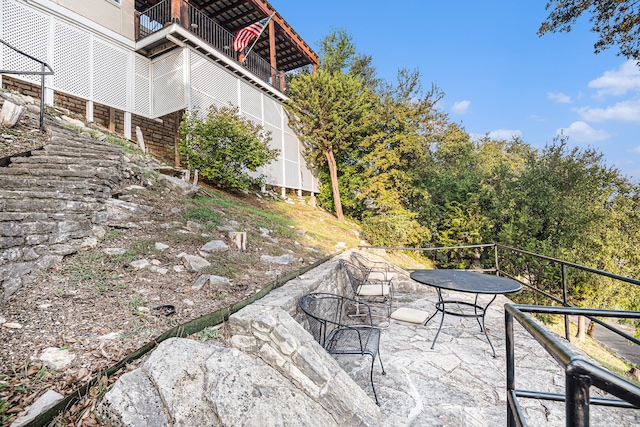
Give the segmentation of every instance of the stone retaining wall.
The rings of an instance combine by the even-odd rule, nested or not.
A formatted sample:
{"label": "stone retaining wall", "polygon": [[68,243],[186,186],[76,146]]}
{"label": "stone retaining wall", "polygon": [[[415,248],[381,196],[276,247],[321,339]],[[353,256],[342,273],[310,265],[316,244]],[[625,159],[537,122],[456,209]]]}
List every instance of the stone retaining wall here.
{"label": "stone retaining wall", "polygon": [[345,272],[337,265],[339,260],[335,259],[288,283],[230,317],[229,324],[232,335],[231,341],[236,348],[261,359],[294,384],[313,400],[319,403],[336,421],[338,425],[356,426],[361,425],[371,426],[379,423],[380,413],[372,398],[353,381],[339,365],[336,360],[323,349],[304,328],[305,318],[298,306],[298,301],[302,295],[312,292],[324,292],[350,295],[351,290]]}

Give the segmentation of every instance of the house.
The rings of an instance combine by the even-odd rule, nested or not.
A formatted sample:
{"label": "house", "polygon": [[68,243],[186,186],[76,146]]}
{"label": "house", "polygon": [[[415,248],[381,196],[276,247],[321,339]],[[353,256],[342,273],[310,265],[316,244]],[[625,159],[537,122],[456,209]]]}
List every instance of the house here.
{"label": "house", "polygon": [[[85,116],[88,121],[99,123],[135,141],[138,127],[150,152],[170,163],[178,163],[177,148],[178,126],[184,111],[195,108],[202,110],[213,104],[219,106],[232,105],[238,107],[241,115],[263,126],[272,136],[271,147],[280,149],[280,157],[262,170],[268,185],[280,188],[282,194],[291,189],[300,195],[318,193],[318,182],[303,157],[304,146],[289,126],[283,103],[285,96],[285,73],[303,67],[316,67],[319,59],[313,51],[266,0],[0,0],[0,39],[51,66],[55,74],[45,78],[44,103],[58,105]],[[248,55],[233,51],[232,42],[236,31],[272,15],[272,18]],[[32,75],[1,75],[2,87],[19,91],[40,98],[40,77]],[[3,46],[0,58],[2,70],[39,71],[39,65]]]}

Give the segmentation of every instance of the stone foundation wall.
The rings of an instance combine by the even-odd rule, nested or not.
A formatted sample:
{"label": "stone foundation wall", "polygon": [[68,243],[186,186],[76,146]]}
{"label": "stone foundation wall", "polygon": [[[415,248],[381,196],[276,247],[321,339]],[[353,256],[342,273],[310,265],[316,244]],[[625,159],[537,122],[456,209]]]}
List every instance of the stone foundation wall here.
{"label": "stone foundation wall", "polygon": [[2,88],[18,92],[24,95],[30,96],[35,99],[40,100],[40,85],[36,85],[32,83],[21,80],[16,79],[2,74]]}
{"label": "stone foundation wall", "polygon": [[175,158],[175,147],[176,127],[177,129],[176,121],[179,123],[184,112],[180,111],[163,116],[158,119],[149,119],[136,115],[132,115],[132,137],[137,141],[135,129],[138,125],[142,131],[145,144],[147,146],[150,153],[168,163],[174,164]]}
{"label": "stone foundation wall", "polygon": [[[175,143],[177,135],[177,124],[181,119],[184,111],[178,111],[152,120],[132,113],[131,124],[131,132],[132,140],[137,142],[136,131],[136,126],[140,127],[149,153],[170,164],[175,164]],[[54,105],[67,109],[72,112],[85,117],[87,100],[68,94],[54,91]],[[7,90],[12,90],[39,100],[40,96],[40,86],[35,84],[2,75],[2,87]],[[110,124],[110,107],[94,102],[93,113],[94,122],[108,129]],[[124,136],[125,132],[124,111],[115,108],[113,120],[116,127],[112,131]]]}

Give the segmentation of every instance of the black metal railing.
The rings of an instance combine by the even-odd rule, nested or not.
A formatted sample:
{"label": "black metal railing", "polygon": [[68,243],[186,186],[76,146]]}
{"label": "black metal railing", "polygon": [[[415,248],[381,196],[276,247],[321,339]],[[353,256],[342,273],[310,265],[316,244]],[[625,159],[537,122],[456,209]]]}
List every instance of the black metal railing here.
{"label": "black metal railing", "polygon": [[[536,321],[525,313],[572,315],[592,317],[608,317],[634,319],[640,319],[640,313],[621,310],[605,310],[527,305],[505,304],[506,355],[507,371],[507,427],[525,426],[526,422],[517,398],[525,398],[565,402],[566,427],[578,427],[589,426],[589,407],[595,405],[611,407],[640,409],[640,388],[603,368],[595,365],[577,355],[546,330]],[[565,371],[565,394],[542,392],[515,388],[515,358],[514,317],[524,328],[557,362]],[[592,385],[617,398],[590,398],[590,389]]]}
{"label": "black metal railing", "polygon": [[0,70],[0,74],[30,75],[41,75],[41,82],[40,86],[41,90],[40,99],[40,107],[39,126],[41,134],[45,132],[44,121],[44,109],[45,87],[45,76],[54,74],[53,70],[47,63],[36,58],[20,50],[0,39],[0,43],[18,53],[38,63],[41,67],[41,71],[32,71],[10,70]]}
{"label": "black metal railing", "polygon": [[[162,29],[167,25],[175,23],[180,25],[225,56],[232,59],[265,82],[276,88],[281,89],[281,74],[267,61],[255,52],[251,52],[242,59],[239,52],[235,51],[232,46],[234,35],[225,29],[197,8],[183,0],[165,0],[142,12],[137,12],[137,41]],[[179,1],[181,8],[180,18],[172,16],[171,1]]]}
{"label": "black metal railing", "polygon": [[[640,320],[640,312],[628,310],[605,310],[598,308],[578,308],[572,305],[570,298],[570,285],[568,269],[640,287],[640,280],[499,244],[492,243],[476,245],[420,248],[365,246],[360,248],[428,252],[436,265],[442,264],[447,268],[459,268],[482,272],[494,272],[517,281],[533,293],[562,306],[506,304],[505,309],[506,318],[508,415],[509,427],[525,425],[516,397],[525,397],[566,402],[566,426],[588,426],[589,405],[599,405],[640,409],[640,388],[610,372],[579,358],[524,312],[537,314],[560,315],[564,317],[565,339],[570,342],[569,316],[583,316],[636,345],[640,345],[639,339],[597,318],[599,317]],[[564,367],[567,379],[565,396],[524,390],[515,390],[513,320],[514,316],[533,337]],[[544,274],[542,270],[552,268],[558,271],[558,275],[552,275],[559,283],[562,295],[555,295],[549,290],[541,289],[538,283],[549,284],[549,280],[539,281],[535,276]],[[591,384],[623,400],[590,399],[588,391]],[[543,263],[538,266],[533,260]]]}

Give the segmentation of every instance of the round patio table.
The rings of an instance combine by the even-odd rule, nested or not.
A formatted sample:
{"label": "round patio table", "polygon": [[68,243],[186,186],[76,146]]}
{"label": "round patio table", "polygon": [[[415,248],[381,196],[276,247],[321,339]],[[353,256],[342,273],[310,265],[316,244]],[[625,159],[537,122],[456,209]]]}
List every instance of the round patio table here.
{"label": "round patio table", "polygon": [[[433,270],[416,270],[409,275],[412,279],[422,284],[436,288],[438,299],[436,306],[436,312],[424,322],[425,327],[438,312],[442,313],[439,327],[431,347],[433,349],[442,327],[445,314],[461,317],[477,319],[481,330],[485,335],[492,349],[494,359],[496,355],[495,350],[485,328],[485,313],[498,294],[505,294],[519,291],[522,287],[517,281],[500,276],[461,270],[439,269]],[[456,300],[443,300],[442,290],[476,294],[474,303]],[[478,303],[479,294],[488,294],[494,297],[484,306]],[[468,308],[467,310],[453,311],[452,306]]]}

